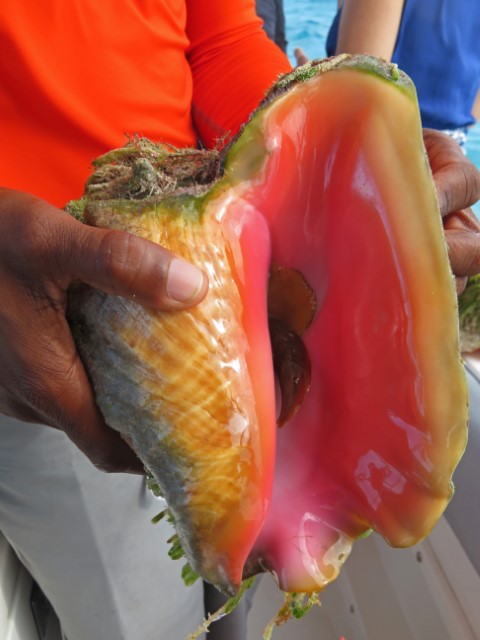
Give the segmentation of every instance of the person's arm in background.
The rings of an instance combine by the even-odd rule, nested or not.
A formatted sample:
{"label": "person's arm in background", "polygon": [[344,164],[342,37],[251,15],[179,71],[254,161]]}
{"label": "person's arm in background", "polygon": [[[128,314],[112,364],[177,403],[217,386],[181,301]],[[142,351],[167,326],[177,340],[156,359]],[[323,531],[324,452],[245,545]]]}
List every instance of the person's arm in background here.
{"label": "person's arm in background", "polygon": [[256,0],[256,13],[263,21],[263,28],[271,40],[277,44],[284,53],[287,46],[285,24],[285,19],[283,5],[283,0]]}
{"label": "person's arm in background", "polygon": [[292,68],[285,54],[268,38],[256,13],[255,0],[187,0],[187,31],[191,44],[187,53],[193,76],[193,121],[202,143],[208,147],[215,146],[219,141],[228,139],[235,135],[281,73],[289,72]]}
{"label": "person's arm in background", "polygon": [[381,0],[343,0],[336,53],[365,53],[390,60],[393,53],[402,15],[404,0]]}

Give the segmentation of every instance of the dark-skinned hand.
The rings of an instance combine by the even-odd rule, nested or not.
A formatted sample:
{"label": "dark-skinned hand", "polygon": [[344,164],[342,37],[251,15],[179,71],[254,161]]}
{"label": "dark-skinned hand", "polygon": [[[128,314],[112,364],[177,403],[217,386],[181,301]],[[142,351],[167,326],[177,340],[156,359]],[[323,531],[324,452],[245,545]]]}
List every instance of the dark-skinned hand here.
{"label": "dark-skinned hand", "polygon": [[480,172],[465,156],[457,143],[447,135],[434,130],[424,129],[424,141],[433,175],[448,248],[450,263],[456,279],[457,292],[461,293],[466,286],[467,278],[480,272],[480,224],[470,207],[480,199]]}
{"label": "dark-skinned hand", "polygon": [[208,287],[207,280],[202,272],[155,244],[123,232],[97,229],[81,224],[63,211],[27,194],[0,188],[0,413],[26,421],[49,425],[63,431],[90,459],[97,467],[107,471],[142,472],[142,465],[130,448],[115,431],[107,427],[99,412],[85,371],[77,353],[66,319],[67,290],[72,283],[82,282],[107,292],[134,299],[139,303],[162,310],[172,310],[192,306],[203,298]]}

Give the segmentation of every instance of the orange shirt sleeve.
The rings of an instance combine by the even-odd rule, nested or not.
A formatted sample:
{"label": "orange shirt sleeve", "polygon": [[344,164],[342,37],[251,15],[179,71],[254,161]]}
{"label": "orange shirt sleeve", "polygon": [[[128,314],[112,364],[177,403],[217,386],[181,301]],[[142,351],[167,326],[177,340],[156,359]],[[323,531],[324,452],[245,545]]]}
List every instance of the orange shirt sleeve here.
{"label": "orange shirt sleeve", "polygon": [[279,75],[292,70],[286,55],[267,37],[255,12],[255,0],[187,0],[187,33],[190,43],[187,53],[193,76],[193,92],[192,115],[195,128],[203,144],[209,148],[223,139],[227,140],[235,135]]}

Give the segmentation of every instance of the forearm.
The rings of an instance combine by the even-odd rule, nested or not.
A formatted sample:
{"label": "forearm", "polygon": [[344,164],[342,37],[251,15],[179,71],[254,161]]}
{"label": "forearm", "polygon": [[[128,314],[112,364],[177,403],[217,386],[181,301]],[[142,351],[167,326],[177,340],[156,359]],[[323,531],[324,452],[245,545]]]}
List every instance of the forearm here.
{"label": "forearm", "polygon": [[376,0],[343,0],[342,7],[342,12],[336,53],[365,53],[390,60],[393,53],[402,15],[404,0],[385,0],[381,3]]}
{"label": "forearm", "polygon": [[194,91],[192,112],[195,126],[202,141],[206,146],[215,145],[218,140],[227,139],[234,135],[258,105],[267,90],[280,74],[290,70],[291,66],[288,60],[275,44],[268,39],[255,12],[254,1],[231,0],[227,3],[223,0],[191,0],[188,5],[188,34],[192,44],[188,52],[193,78]]}

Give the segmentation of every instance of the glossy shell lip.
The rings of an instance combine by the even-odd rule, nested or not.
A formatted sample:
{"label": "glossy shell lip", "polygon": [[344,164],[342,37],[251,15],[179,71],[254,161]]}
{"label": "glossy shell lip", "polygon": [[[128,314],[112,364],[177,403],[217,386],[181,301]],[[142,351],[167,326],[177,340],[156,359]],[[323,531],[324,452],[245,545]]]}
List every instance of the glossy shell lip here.
{"label": "glossy shell lip", "polygon": [[[226,175],[238,173],[244,180],[244,198],[255,202],[267,218],[272,234],[272,263],[298,270],[315,293],[317,313],[302,337],[312,365],[310,388],[296,412],[278,433],[275,484],[268,516],[248,564],[270,568],[284,590],[316,591],[336,577],[356,538],[372,528],[394,546],[410,546],[428,534],[452,496],[451,476],[466,444],[467,390],[458,345],[456,301],[434,189],[424,150],[415,92],[405,75],[385,64],[363,57],[329,61],[328,72],[315,74],[314,65],[298,73],[288,91],[278,91],[250,121],[249,130],[227,157]],[[261,179],[254,177],[262,157]],[[248,175],[249,157],[256,168]],[[263,138],[263,154],[255,144]]]}

